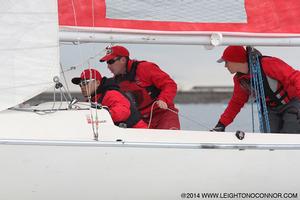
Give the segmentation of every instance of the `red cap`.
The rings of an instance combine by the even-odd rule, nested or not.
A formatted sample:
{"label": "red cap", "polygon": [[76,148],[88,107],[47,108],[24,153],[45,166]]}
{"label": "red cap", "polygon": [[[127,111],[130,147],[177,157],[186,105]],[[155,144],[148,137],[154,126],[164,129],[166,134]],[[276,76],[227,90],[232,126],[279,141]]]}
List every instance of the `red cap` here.
{"label": "red cap", "polygon": [[80,77],[76,77],[71,80],[73,84],[77,84],[76,85],[80,84],[81,81],[86,80],[93,79],[101,81],[102,80],[102,76],[101,75],[97,70],[93,69],[88,69],[84,70],[81,74]]}
{"label": "red cap", "polygon": [[100,62],[104,62],[112,59],[118,56],[127,57],[129,57],[129,52],[125,47],[121,46],[114,46],[112,47],[107,47],[106,49],[107,51],[105,56],[100,59]]}
{"label": "red cap", "polygon": [[246,51],[243,46],[228,46],[224,51],[222,57],[218,60],[216,61],[219,63],[226,61],[233,62],[243,63],[247,62],[247,55]]}

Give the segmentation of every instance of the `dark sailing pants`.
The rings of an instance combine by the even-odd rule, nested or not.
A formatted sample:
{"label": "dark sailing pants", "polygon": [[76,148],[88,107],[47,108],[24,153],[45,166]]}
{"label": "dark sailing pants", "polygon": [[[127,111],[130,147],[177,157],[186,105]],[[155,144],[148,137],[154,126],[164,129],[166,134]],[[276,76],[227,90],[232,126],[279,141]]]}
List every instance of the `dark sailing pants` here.
{"label": "dark sailing pants", "polygon": [[300,133],[300,101],[297,99],[292,99],[288,104],[276,107],[277,108],[270,108],[268,109],[269,119],[270,123],[271,133]]}
{"label": "dark sailing pants", "polygon": [[[179,118],[178,114],[175,113],[168,110],[163,110],[161,109],[156,112],[153,113],[153,116],[151,122],[150,128],[153,129],[165,129],[180,130],[180,125]],[[143,120],[147,123],[149,123],[149,118],[147,118]],[[177,112],[178,112],[178,109],[174,108],[171,109]]]}

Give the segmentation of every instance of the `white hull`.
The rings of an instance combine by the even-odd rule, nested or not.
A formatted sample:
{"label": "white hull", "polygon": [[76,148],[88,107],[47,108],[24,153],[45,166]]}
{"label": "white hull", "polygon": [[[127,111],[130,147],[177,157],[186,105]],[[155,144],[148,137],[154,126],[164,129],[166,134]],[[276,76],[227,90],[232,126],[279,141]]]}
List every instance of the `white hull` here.
{"label": "white hull", "polygon": [[[107,120],[99,125],[99,141],[94,141],[90,123],[86,123],[86,117],[90,111],[85,109],[75,111],[60,111],[47,115],[38,115],[33,113],[14,111],[6,111],[0,114],[1,125],[0,132],[0,150],[1,166],[0,193],[1,199],[125,199],[181,199],[181,193],[229,192],[298,192],[300,187],[300,135],[285,134],[246,134],[245,140],[238,140],[233,133],[216,133],[192,131],[179,131],[128,129],[123,129],[113,126],[106,110],[99,110],[98,114],[101,120]],[[32,130],[43,127],[36,132]]]}

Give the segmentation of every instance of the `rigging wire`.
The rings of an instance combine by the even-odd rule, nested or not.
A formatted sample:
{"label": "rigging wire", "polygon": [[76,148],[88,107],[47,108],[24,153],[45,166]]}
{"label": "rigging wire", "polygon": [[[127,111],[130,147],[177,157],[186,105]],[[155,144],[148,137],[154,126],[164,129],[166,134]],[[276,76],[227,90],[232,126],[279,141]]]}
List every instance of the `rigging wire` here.
{"label": "rigging wire", "polygon": [[[99,133],[98,114],[98,109],[95,109],[95,115],[96,131],[94,133],[94,138],[97,142],[98,141]],[[91,6],[92,12],[92,34],[93,34],[92,36],[94,39],[95,35],[95,23],[94,6],[94,0],[92,0],[92,8]],[[91,56],[88,60],[88,65],[90,71],[91,69],[91,63],[90,65]],[[97,96],[97,87],[95,90],[95,96]],[[95,49],[93,45],[92,44],[92,49],[95,53]],[[96,77],[95,73],[94,76]]]}
{"label": "rigging wire", "polygon": [[[95,121],[96,123],[98,122],[94,120],[93,111],[92,113],[92,109],[90,106],[90,114],[92,122],[91,124],[94,137],[94,138],[97,142],[98,138],[98,132],[97,128],[95,131],[95,127],[93,122]],[[72,2],[72,8],[74,17],[74,21],[76,27],[77,25],[77,18],[76,11],[75,7],[74,0],[70,1]],[[82,50],[79,48],[79,52],[80,58],[82,61],[84,61],[82,53]],[[78,48],[80,45],[79,37],[76,37],[79,39],[76,41],[78,45]],[[89,104],[91,104],[91,98],[89,95],[88,100]],[[77,34],[79,34],[78,28],[77,30],[76,28]],[[82,65],[83,67],[85,62],[82,62],[84,64]],[[88,62],[89,64],[89,60],[88,58]],[[89,68],[90,70],[90,65]]]}
{"label": "rigging wire", "polygon": [[[97,53],[92,56],[91,56],[85,60],[83,62],[76,65],[73,65],[69,67],[69,69],[63,71],[65,72],[69,71],[74,70],[81,67],[85,65],[89,65],[90,60],[92,60],[96,58],[100,57],[100,55],[102,55],[105,50],[105,49]],[[80,45],[81,44],[77,45],[80,46]]]}

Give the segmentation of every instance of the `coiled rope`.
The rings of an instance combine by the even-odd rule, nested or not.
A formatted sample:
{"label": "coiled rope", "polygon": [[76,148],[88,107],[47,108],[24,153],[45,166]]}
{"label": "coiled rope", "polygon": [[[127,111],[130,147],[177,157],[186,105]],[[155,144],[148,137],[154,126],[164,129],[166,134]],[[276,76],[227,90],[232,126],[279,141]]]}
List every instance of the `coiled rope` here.
{"label": "coiled rope", "polygon": [[258,54],[256,53],[252,47],[247,47],[248,56],[249,60],[250,75],[251,85],[251,97],[255,96],[256,101],[257,105],[258,114],[259,122],[260,132],[270,133],[270,125],[268,113],[265,96],[263,81],[260,63]]}

